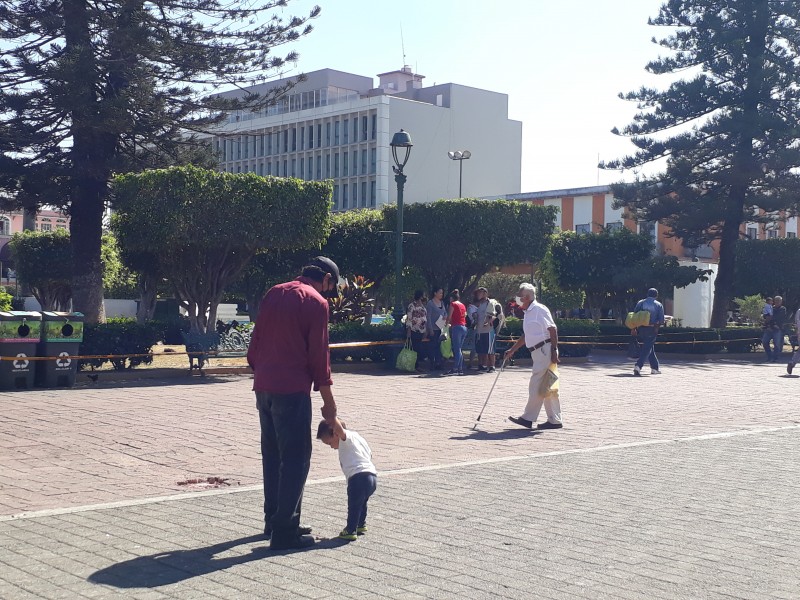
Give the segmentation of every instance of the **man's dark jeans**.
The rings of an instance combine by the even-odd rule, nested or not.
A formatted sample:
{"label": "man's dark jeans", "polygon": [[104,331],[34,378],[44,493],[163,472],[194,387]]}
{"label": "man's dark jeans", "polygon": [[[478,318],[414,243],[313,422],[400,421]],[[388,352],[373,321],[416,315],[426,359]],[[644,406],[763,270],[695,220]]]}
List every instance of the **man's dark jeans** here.
{"label": "man's dark jeans", "polygon": [[347,531],[351,533],[355,532],[358,527],[363,527],[366,523],[367,511],[367,503],[372,494],[376,491],[377,483],[377,476],[371,473],[364,472],[355,474],[348,479],[347,489],[348,499],[348,508]]}
{"label": "man's dark jeans", "polygon": [[654,345],[657,335],[654,327],[641,327],[637,330],[639,340],[642,344],[641,352],[636,364],[640,368],[642,368],[645,360],[649,360],[650,367],[654,370],[659,370],[659,362],[655,352]]}
{"label": "man's dark jeans", "polygon": [[[780,357],[782,352],[784,333],[782,329],[778,328],[779,329],[766,329],[763,334],[762,339],[762,343],[768,360],[773,361],[777,361]],[[771,341],[774,345],[774,350],[769,346]]]}
{"label": "man's dark jeans", "polygon": [[261,429],[261,449],[265,499],[264,503],[265,523],[272,528],[272,541],[292,540],[298,533],[303,492],[309,470],[312,450],[311,429],[311,399],[309,393],[278,394],[256,392]]}

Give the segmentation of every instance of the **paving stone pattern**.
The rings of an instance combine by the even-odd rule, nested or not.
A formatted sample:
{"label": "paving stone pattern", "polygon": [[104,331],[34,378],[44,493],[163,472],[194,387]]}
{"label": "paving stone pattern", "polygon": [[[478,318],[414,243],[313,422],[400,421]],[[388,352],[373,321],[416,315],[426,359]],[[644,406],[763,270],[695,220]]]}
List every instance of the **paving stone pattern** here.
{"label": "paving stone pattern", "polygon": [[[245,492],[214,496],[188,496],[181,500],[0,522],[0,598],[132,598],[136,599],[279,598],[541,598],[558,600],[580,598],[663,599],[800,598],[800,447],[797,427],[783,430],[525,458],[382,477],[370,506],[369,533],[350,545],[327,539],[305,552],[272,554],[258,537],[259,492]],[[324,536],[336,533],[345,520],[345,484],[330,482],[309,486],[305,500],[306,521]]]}
{"label": "paving stone pattern", "polygon": [[[334,389],[343,418],[370,441],[379,470],[389,470],[512,455],[527,455],[560,450],[800,422],[797,378],[785,376],[785,366],[726,362],[698,364],[673,363],[666,357],[662,375],[632,378],[630,363],[601,359],[581,365],[562,365],[561,395],[566,429],[544,434],[531,433],[507,424],[504,417],[521,413],[526,399],[528,372],[522,365],[503,372],[476,433],[471,428],[494,378],[488,374],[459,377],[416,376],[387,371],[336,373]],[[110,384],[86,385],[70,390],[45,390],[0,394],[0,515],[187,492],[199,486],[179,486],[178,481],[211,476],[229,479],[235,485],[260,484],[259,430],[251,379],[240,377],[224,379],[212,378],[139,382],[117,387]],[[336,453],[315,443],[311,474],[312,480],[340,474]]]}

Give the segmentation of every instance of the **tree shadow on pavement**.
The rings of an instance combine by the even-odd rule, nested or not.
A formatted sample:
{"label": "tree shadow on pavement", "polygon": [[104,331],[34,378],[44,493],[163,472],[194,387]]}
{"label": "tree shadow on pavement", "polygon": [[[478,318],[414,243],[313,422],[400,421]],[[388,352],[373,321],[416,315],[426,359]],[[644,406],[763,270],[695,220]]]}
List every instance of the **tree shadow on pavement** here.
{"label": "tree shadow on pavement", "polygon": [[536,430],[519,428],[511,429],[507,429],[497,432],[489,432],[480,430],[472,431],[470,427],[469,433],[462,436],[453,436],[448,439],[460,441],[473,440],[500,440],[517,439],[534,437],[542,433]]}
{"label": "tree shadow on pavement", "polygon": [[347,541],[336,538],[330,539],[322,539],[312,546],[304,549],[280,551],[271,551],[268,545],[262,545],[252,548],[250,553],[222,558],[214,558],[217,554],[228,551],[237,546],[261,542],[268,544],[261,535],[254,535],[206,547],[188,550],[177,550],[139,557],[115,564],[95,572],[88,577],[88,582],[122,588],[154,588],[174,584],[181,581],[227,569],[236,565],[277,556],[313,550],[330,549],[345,545]]}

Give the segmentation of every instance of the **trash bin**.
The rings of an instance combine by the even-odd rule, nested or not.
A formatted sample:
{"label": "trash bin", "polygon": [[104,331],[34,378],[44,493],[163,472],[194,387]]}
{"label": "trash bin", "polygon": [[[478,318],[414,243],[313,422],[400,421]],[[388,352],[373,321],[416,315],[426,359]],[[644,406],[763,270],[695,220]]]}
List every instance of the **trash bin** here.
{"label": "trash bin", "polygon": [[0,360],[0,390],[31,389],[34,384],[35,362],[28,359],[36,355],[36,347],[40,338],[41,314],[37,312],[9,311],[1,311],[0,316],[0,357],[13,357],[15,360]]}
{"label": "trash bin", "polygon": [[80,344],[83,340],[83,313],[51,312],[44,311],[42,315],[41,338],[39,346],[39,357],[58,357],[54,360],[38,361],[36,381],[37,385],[45,387],[70,387],[74,385],[77,369],[77,362],[73,357],[78,355]]}

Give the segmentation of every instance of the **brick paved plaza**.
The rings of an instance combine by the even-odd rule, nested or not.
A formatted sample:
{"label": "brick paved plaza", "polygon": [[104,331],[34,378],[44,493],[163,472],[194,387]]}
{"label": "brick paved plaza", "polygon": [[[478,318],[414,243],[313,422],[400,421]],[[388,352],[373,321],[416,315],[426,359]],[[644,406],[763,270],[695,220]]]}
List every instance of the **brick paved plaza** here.
{"label": "brick paved plaza", "polygon": [[[336,373],[334,388],[343,418],[370,441],[380,473],[378,493],[371,503],[370,533],[349,546],[330,540],[343,526],[347,499],[335,452],[316,443],[303,517],[322,541],[308,552],[275,555],[258,536],[262,519],[257,416],[248,378],[145,381],[119,388],[106,383],[67,390],[0,394],[0,598],[528,598],[800,598],[800,381],[785,374],[785,366],[722,361],[694,364],[664,359],[664,375],[632,378],[629,363],[607,358],[562,367],[562,402],[566,429],[541,433],[524,431],[504,421],[523,407],[528,376],[523,365],[503,372],[477,432],[471,428],[493,380],[491,375],[440,378],[379,371]],[[226,479],[233,485],[209,491],[177,482],[214,476]]]}

